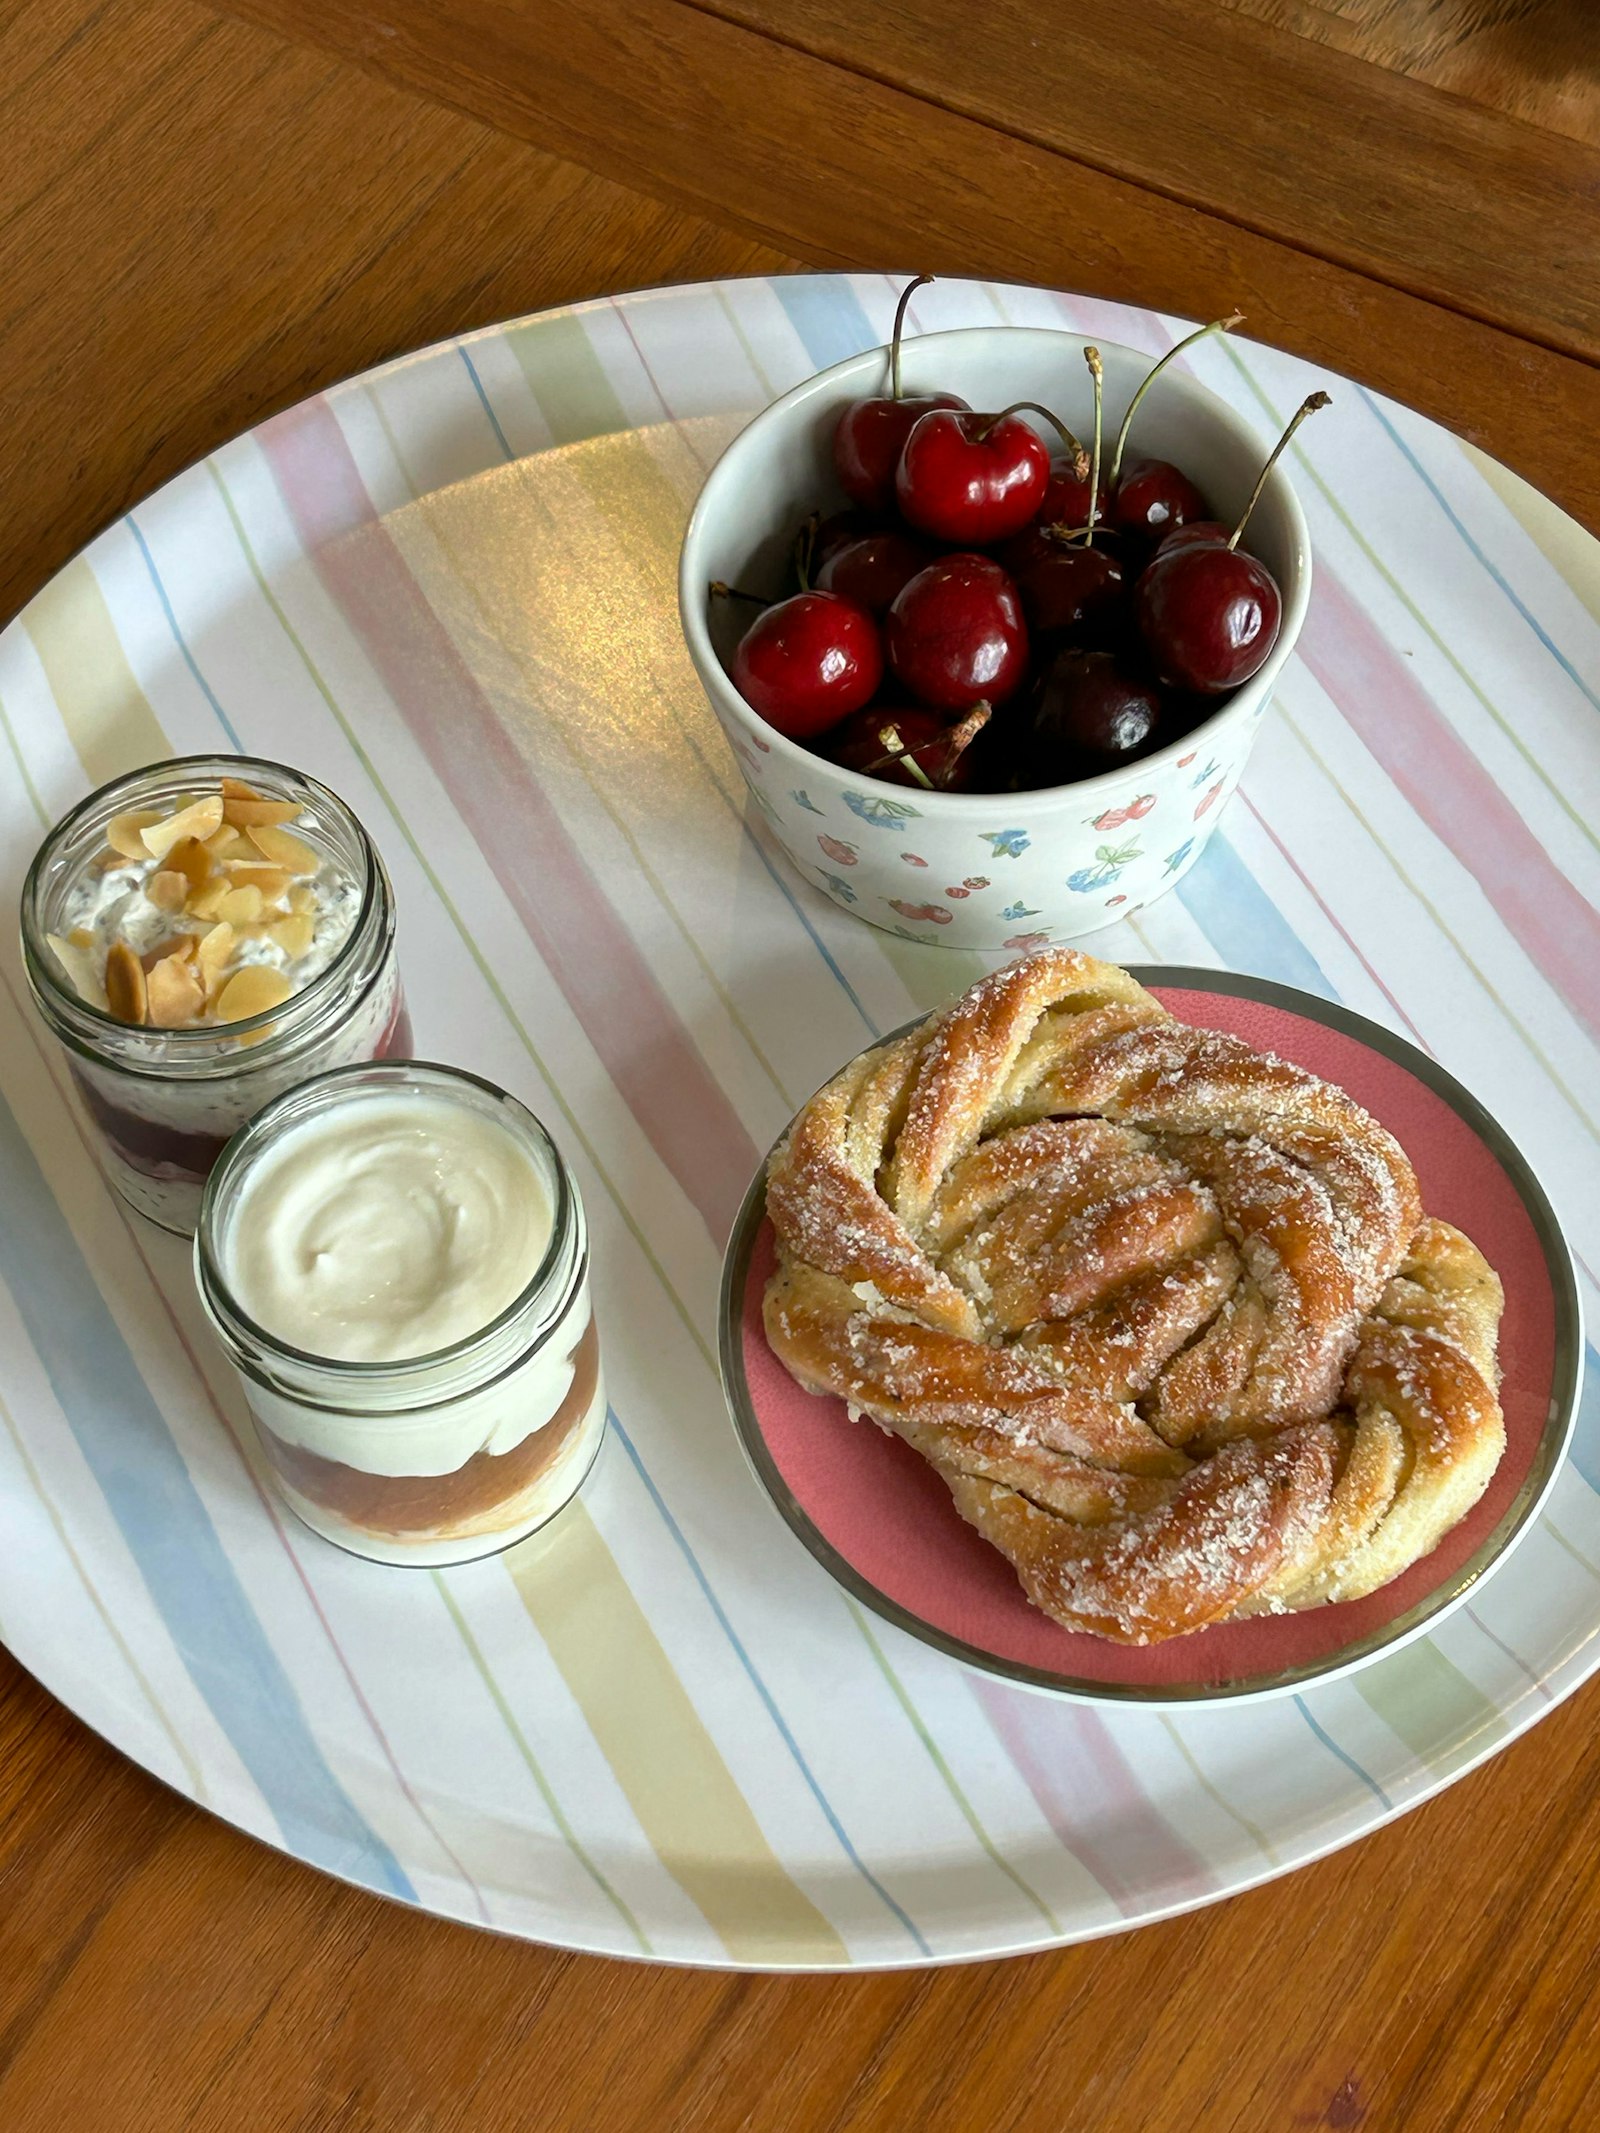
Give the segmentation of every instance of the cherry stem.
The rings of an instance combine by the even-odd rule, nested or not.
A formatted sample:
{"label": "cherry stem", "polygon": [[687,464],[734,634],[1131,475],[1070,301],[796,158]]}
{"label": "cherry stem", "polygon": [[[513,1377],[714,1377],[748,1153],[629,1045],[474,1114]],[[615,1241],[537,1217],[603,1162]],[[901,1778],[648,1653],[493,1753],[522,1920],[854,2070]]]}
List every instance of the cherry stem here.
{"label": "cherry stem", "polygon": [[951,730],[947,739],[947,753],[937,781],[941,789],[947,788],[961,755],[988,722],[992,714],[992,706],[985,700],[980,700]]}
{"label": "cherry stem", "polygon": [[895,315],[890,347],[891,395],[896,402],[903,397],[901,379],[901,345],[905,318],[911,298],[918,289],[933,282],[934,276],[923,274],[912,280],[900,294]]}
{"label": "cherry stem", "polygon": [[907,750],[896,726],[892,723],[887,723],[879,729],[878,737],[885,750],[884,755],[874,759],[865,766],[865,774],[870,775],[890,762],[901,761],[905,768],[925,790],[934,790],[933,783],[911,751]]}
{"label": "cherry stem", "polygon": [[1084,349],[1084,357],[1091,374],[1093,385],[1093,440],[1089,473],[1088,517],[1084,537],[1084,548],[1091,548],[1098,515],[1097,495],[1102,446],[1103,402],[1103,367],[1099,349],[1091,345]]}
{"label": "cherry stem", "polygon": [[1225,318],[1214,321],[1197,330],[1178,343],[1157,361],[1142,381],[1129,404],[1118,433],[1107,487],[1114,490],[1118,480],[1129,430],[1133,417],[1146,393],[1164,368],[1191,346],[1212,334],[1229,332],[1243,321],[1243,314],[1235,312]]}
{"label": "cherry stem", "polygon": [[821,523],[821,514],[813,510],[802,522],[796,537],[794,556],[794,568],[801,592],[810,591],[815,551]]}
{"label": "cherry stem", "polygon": [[722,580],[712,580],[709,585],[710,596],[748,602],[764,608],[771,606],[773,602],[765,597],[731,585]]}
{"label": "cherry stem", "polygon": [[923,788],[932,791],[946,788],[962,753],[987,723],[991,715],[991,705],[981,699],[945,736],[945,757],[936,778],[930,778],[917,759],[917,753],[907,748],[895,723],[890,719],[879,729],[878,737],[886,752],[862,765],[862,774],[870,776],[890,763],[898,761]]}
{"label": "cherry stem", "polygon": [[1025,412],[1035,413],[1051,424],[1058,433],[1072,456],[1072,470],[1076,478],[1082,478],[1089,465],[1089,456],[1080,442],[1058,417],[1048,408],[1036,402],[1018,402],[985,419],[982,426],[975,432],[975,441],[984,442],[1000,422],[1013,415]]}
{"label": "cherry stem", "polygon": [[1287,425],[1264,465],[1239,520],[1226,544],[1229,550],[1235,549],[1260,496],[1272,467],[1288,445],[1300,426],[1308,416],[1331,404],[1330,395],[1325,391],[1318,391],[1308,396]]}

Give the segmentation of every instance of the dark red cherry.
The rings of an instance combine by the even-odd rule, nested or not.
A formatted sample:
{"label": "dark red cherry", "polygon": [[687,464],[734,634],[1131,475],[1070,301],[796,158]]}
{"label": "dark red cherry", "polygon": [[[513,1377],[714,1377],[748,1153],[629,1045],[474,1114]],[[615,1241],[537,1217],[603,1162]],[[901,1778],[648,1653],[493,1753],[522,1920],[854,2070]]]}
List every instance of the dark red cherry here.
{"label": "dark red cherry", "polygon": [[1022,530],[1036,515],[1049,481],[1049,455],[1039,434],[1018,414],[986,415],[967,412],[939,411],[922,416],[907,438],[895,483],[902,516],[915,528],[962,547],[998,541]]}
{"label": "dark red cherry", "polygon": [[[1039,525],[1061,525],[1074,529],[1086,525],[1090,491],[1089,472],[1080,461],[1058,456],[1051,459],[1049,480],[1036,518]],[[1099,500],[1099,516],[1105,516],[1108,499],[1106,488],[1102,481]]]}
{"label": "dark red cherry", "polygon": [[946,711],[965,711],[982,699],[996,706],[1014,693],[1026,676],[1029,640],[1021,602],[1013,581],[996,562],[985,556],[958,553],[942,557],[908,582],[891,605],[886,623],[888,658],[895,677],[921,702]]}
{"label": "dark red cherry", "polygon": [[1140,459],[1129,464],[1123,471],[1111,498],[1109,512],[1111,522],[1124,532],[1153,543],[1188,522],[1209,518],[1209,505],[1199,488],[1173,463],[1154,459]]}
{"label": "dark red cherry", "polygon": [[1161,538],[1157,550],[1157,554],[1165,554],[1180,548],[1218,545],[1227,547],[1232,530],[1217,520],[1196,520],[1172,529]]}
{"label": "dark red cherry", "polygon": [[1112,652],[1068,647],[1058,652],[1041,677],[1034,708],[1032,746],[1025,761],[1033,783],[1044,785],[1071,782],[1117,766],[1158,744],[1163,714],[1161,693]]}
{"label": "dark red cherry", "polygon": [[905,584],[935,558],[931,546],[909,535],[893,531],[871,534],[833,549],[818,571],[817,582],[821,588],[839,593],[875,615],[883,615]]}
{"label": "dark red cherry", "polygon": [[1145,568],[1136,591],[1137,623],[1155,669],[1167,685],[1205,695],[1225,694],[1249,679],[1266,662],[1281,623],[1281,594],[1272,573],[1258,559],[1221,542],[1165,549]]}
{"label": "dark red cherry", "polygon": [[871,699],[883,676],[883,651],[877,623],[864,609],[830,591],[806,591],[769,607],[756,618],[742,638],[733,657],[733,681],[743,697],[767,721],[790,739],[806,742],[823,733]]}
{"label": "dark red cherry", "polygon": [[1037,636],[1070,631],[1082,641],[1101,640],[1115,632],[1124,615],[1127,589],[1125,568],[1119,558],[1104,546],[1084,547],[1080,542],[1064,543],[1035,526],[1006,543],[998,558],[1016,582],[1030,632]]}
{"label": "dark red cherry", "polygon": [[[851,507],[823,518],[815,524],[815,532],[810,537],[811,568],[816,571],[839,549],[881,530],[880,522],[866,511]],[[801,531],[800,549],[804,551],[811,520]]]}
{"label": "dark red cherry", "polygon": [[932,412],[965,410],[967,404],[957,396],[944,393],[901,398],[877,397],[856,401],[841,414],[834,438],[834,464],[841,488],[858,504],[880,515],[895,508],[897,472],[909,435],[918,421]]}
{"label": "dark red cherry", "polygon": [[[908,787],[926,782],[939,789],[958,791],[970,788],[973,760],[970,749],[954,746],[952,721],[925,707],[868,706],[845,721],[829,739],[826,752],[832,760],[857,774]],[[923,777],[909,767],[907,757],[913,758]]]}

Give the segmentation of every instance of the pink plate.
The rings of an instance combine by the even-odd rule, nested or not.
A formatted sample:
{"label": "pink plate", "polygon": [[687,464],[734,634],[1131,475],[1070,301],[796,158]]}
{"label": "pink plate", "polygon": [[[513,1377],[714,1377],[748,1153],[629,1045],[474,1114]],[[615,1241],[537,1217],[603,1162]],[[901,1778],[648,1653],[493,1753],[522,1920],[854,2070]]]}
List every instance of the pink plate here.
{"label": "pink plate", "polygon": [[1430,1626],[1500,1561],[1530,1523],[1556,1472],[1574,1419],[1582,1346],[1576,1287],[1566,1247],[1542,1189],[1514,1145],[1471,1095],[1424,1054],[1380,1026],[1303,992],[1227,973],[1170,969],[1136,971],[1173,1013],[1192,1023],[1227,1030],[1341,1085],[1396,1134],[1415,1166],[1429,1212],[1455,1223],[1483,1247],[1506,1287],[1500,1350],[1508,1449],[1483,1500],[1431,1555],[1365,1601],[1210,1629],[1148,1649],[1129,1649],[1059,1627],[1027,1602],[1008,1563],[960,1518],[936,1473],[900,1439],[848,1419],[842,1401],[803,1393],[767,1348],[760,1301],[774,1258],[759,1178],[752,1187],[730,1245],[724,1280],[723,1374],[744,1449],[780,1511],[825,1567],[868,1606],[939,1648],[1008,1678],[1087,1697],[1173,1702],[1282,1693],[1377,1657]]}

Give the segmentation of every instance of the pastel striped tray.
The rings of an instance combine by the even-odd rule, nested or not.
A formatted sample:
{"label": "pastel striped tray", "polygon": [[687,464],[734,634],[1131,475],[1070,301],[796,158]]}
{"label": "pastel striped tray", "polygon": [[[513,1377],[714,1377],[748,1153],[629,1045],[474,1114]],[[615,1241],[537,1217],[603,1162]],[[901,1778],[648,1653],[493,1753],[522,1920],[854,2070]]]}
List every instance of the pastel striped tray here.
{"label": "pastel striped tray", "polygon": [[[105,1188],[24,994],[13,940],[0,953],[11,1032],[0,1050],[0,1636],[85,1721],[193,1799],[318,1867],[444,1914],[591,1951],[741,1967],[833,1968],[955,1960],[1085,1938],[1205,1902],[1293,1867],[1398,1815],[1523,1731],[1600,1664],[1600,1369],[1592,1358],[1573,1454],[1537,1526],[1509,1564],[1439,1631],[1347,1681],[1255,1708],[1166,1715],[1082,1709],[975,1674],[860,1611],[785,1532],[744,1467],[716,1382],[719,1252],[761,1149],[840,1060],[970,982],[980,961],[867,929],[790,876],[743,794],[678,640],[672,589],[676,543],[703,469],[744,418],[810,370],[884,337],[894,294],[888,279],[803,278],[658,292],[530,320],[413,356],[295,409],[194,468],[104,534],[0,637],[1,835],[9,896],[44,828],[91,784],[146,759],[226,744],[303,764],[353,801],[390,862],[420,1047],[505,1082],[549,1121],[578,1173],[590,1213],[615,1428],[582,1501],[525,1550],[444,1575],[374,1569],[327,1548],[275,1511],[177,1244],[122,1213]],[[1580,1260],[1600,1264],[1600,721],[1600,548],[1515,479],[1422,420],[1347,384],[1306,438],[1296,474],[1319,557],[1312,615],[1224,828],[1176,892],[1093,943],[1122,960],[1227,966],[1323,993],[1407,1033],[1506,1120],[1555,1193]],[[1162,351],[1178,322],[1037,291],[941,283],[918,298],[918,324],[1057,323]],[[1316,380],[1305,366],[1250,344],[1210,342],[1196,371],[1268,433]]]}

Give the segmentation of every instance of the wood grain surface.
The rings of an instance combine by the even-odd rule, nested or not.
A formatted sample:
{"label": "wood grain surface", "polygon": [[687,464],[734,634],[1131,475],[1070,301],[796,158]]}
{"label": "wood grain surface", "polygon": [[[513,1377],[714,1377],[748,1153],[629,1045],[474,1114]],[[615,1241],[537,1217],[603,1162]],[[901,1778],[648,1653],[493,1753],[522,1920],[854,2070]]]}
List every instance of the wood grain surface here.
{"label": "wood grain surface", "polygon": [[[0,604],[8,612],[104,521],[185,463],[281,404],[412,344],[528,308],[651,281],[840,262],[1021,275],[1206,315],[1238,300],[1256,331],[1453,420],[1600,525],[1594,289],[1549,286],[1596,233],[1590,151],[1504,115],[1533,109],[1514,81],[1453,100],[1292,32],[1316,12],[1422,75],[1428,1],[1162,0],[1142,9],[994,5],[981,65],[959,71],[962,14],[945,1],[679,3],[251,0],[248,22],[179,0],[33,0],[0,16],[0,426],[8,452]],[[494,1939],[380,1902],[269,1852],[184,1804],[84,1730],[8,1660],[0,1658],[0,2127],[7,2133],[358,2133],[559,2132],[1190,2133],[1589,2127],[1600,2103],[1600,2052],[1588,2003],[1600,1939],[1600,1688],[1586,1691],[1480,1773],[1351,1851],[1193,1917],[1059,1955],[936,1973],[790,1981],[628,1967]],[[1120,95],[1154,98],[1181,63],[1224,146],[1230,102],[1254,88],[1249,189],[1204,127],[1140,147],[1127,110],[1088,140],[1019,64],[1024,34],[1094,37],[1095,66],[1111,68],[1105,24],[1138,15]],[[1276,83],[1314,85],[1326,60],[1330,110],[1384,111],[1386,131],[1321,157],[1304,107],[1272,125]],[[1453,169],[1470,182],[1486,293],[1470,288],[1460,211],[1429,193]],[[1566,67],[1577,6],[1549,8],[1551,68]]]}

